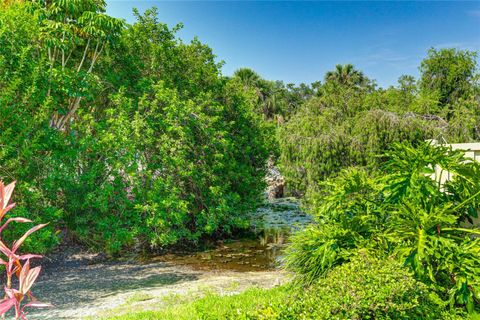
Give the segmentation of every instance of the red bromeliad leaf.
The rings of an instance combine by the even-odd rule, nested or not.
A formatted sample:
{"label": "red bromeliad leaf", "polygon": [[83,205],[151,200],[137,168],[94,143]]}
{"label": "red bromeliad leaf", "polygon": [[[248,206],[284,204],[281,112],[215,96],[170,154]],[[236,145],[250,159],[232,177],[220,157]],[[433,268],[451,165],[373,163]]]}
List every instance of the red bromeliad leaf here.
{"label": "red bromeliad leaf", "polygon": [[4,208],[5,209],[0,208],[0,219],[2,219],[8,211],[9,211],[13,208],[14,208],[16,204],[14,203],[13,203],[9,205]]}
{"label": "red bromeliad leaf", "polygon": [[0,209],[4,209],[5,205],[6,207],[5,198],[6,191],[5,190],[5,186],[3,182],[4,181],[0,181]]}
{"label": "red bromeliad leaf", "polygon": [[15,218],[10,218],[6,221],[8,222],[11,221],[22,222],[20,223],[30,222],[34,222],[31,220],[26,218],[20,217],[13,217]]}
{"label": "red bromeliad leaf", "polygon": [[32,286],[35,282],[39,275],[41,271],[41,267],[39,265],[38,267],[32,268],[27,276],[26,286],[25,288],[27,292],[30,291],[30,290]]}
{"label": "red bromeliad leaf", "polygon": [[13,307],[16,303],[16,298],[14,297],[9,297],[11,298],[4,299],[1,301],[0,302],[0,315],[2,315],[4,314]]}
{"label": "red bromeliad leaf", "polygon": [[0,181],[0,208],[3,209],[4,207],[5,191],[5,186],[3,182],[4,181]]}
{"label": "red bromeliad leaf", "polygon": [[4,188],[3,203],[3,209],[5,209],[5,208],[8,203],[10,199],[12,194],[15,187],[16,181],[14,181],[8,185]]}
{"label": "red bromeliad leaf", "polygon": [[24,273],[24,269],[22,269],[22,271],[20,275],[20,292],[25,295],[29,292],[36,279],[37,279],[41,270],[41,267],[37,267],[30,269]]}
{"label": "red bromeliad leaf", "polygon": [[19,260],[17,259],[13,260],[13,259],[8,260],[10,261],[14,261],[15,268],[13,269],[11,273],[15,273],[18,278],[22,269],[22,266]]}
{"label": "red bromeliad leaf", "polygon": [[24,254],[26,255],[22,255],[18,256],[18,260],[28,260],[34,258],[43,258],[43,256],[42,255],[30,254]]}
{"label": "red bromeliad leaf", "polygon": [[9,218],[1,228],[0,226],[0,234],[8,224],[13,221],[22,223],[33,222],[32,220],[20,217],[17,217],[13,218]]}
{"label": "red bromeliad leaf", "polygon": [[0,239],[0,252],[1,252],[8,257],[9,256],[13,253],[12,252]]}
{"label": "red bromeliad leaf", "polygon": [[0,181],[0,220],[4,216],[7,211],[11,209],[14,205],[7,206],[15,187],[15,181],[6,186],[5,186],[3,182]]}
{"label": "red bromeliad leaf", "polygon": [[17,250],[29,235],[38,230],[44,227],[49,224],[40,224],[28,230],[21,238],[14,242],[13,246],[12,251],[13,252],[15,253]]}
{"label": "red bromeliad leaf", "polygon": [[[30,268],[30,259],[35,258],[41,258],[41,255],[31,254],[17,255],[16,252],[26,239],[30,235],[36,231],[46,226],[48,224],[41,224],[31,228],[20,238],[13,243],[12,248],[9,248],[0,238],[0,252],[4,254],[8,259],[0,259],[0,264],[5,266],[9,279],[15,274],[19,281],[19,290],[11,288],[4,287],[5,296],[4,300],[0,300],[0,317],[3,319],[5,313],[14,307],[16,312],[16,319],[27,320],[24,310],[27,307],[34,307],[38,308],[51,307],[51,304],[40,302],[35,299],[30,291],[33,285],[37,279],[41,271],[41,267]],[[9,204],[15,185],[15,181],[6,186],[0,180],[0,222],[7,212],[13,208],[16,204]],[[14,217],[7,220],[0,228],[0,233],[12,222],[26,223],[33,222],[29,219],[21,217]],[[27,296],[29,301],[27,304],[21,307],[22,302]],[[26,261],[22,266],[22,260]]]}
{"label": "red bromeliad leaf", "polygon": [[27,260],[21,269],[21,270],[18,276],[19,280],[19,291],[24,294],[29,291],[28,290],[24,290],[26,279],[30,271],[30,264],[29,260]]}
{"label": "red bromeliad leaf", "polygon": [[20,291],[19,291],[15,289],[11,289],[4,287],[4,290],[6,294],[9,298],[15,298],[16,300],[16,295],[17,297],[20,293],[21,295]]}

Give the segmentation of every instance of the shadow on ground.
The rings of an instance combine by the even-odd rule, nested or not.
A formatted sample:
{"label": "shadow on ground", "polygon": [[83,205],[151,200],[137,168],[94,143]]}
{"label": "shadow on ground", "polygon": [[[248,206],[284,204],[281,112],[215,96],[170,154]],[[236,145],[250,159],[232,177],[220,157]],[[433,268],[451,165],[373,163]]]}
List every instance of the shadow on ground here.
{"label": "shadow on ground", "polygon": [[103,299],[125,292],[139,290],[163,287],[196,280],[198,275],[193,271],[178,269],[161,262],[140,264],[132,262],[101,262],[93,264],[91,259],[63,260],[60,266],[56,266],[52,263],[48,264],[40,276],[32,291],[39,298],[54,305],[54,308],[40,310],[30,309],[30,319],[54,319],[65,318],[60,316],[64,310],[70,310],[82,306],[93,306]]}

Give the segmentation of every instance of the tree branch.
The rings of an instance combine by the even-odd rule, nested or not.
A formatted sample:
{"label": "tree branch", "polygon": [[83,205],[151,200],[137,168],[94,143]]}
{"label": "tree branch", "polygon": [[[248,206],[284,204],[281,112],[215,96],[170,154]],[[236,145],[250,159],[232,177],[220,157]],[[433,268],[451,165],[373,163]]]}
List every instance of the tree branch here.
{"label": "tree branch", "polygon": [[90,43],[90,39],[88,39],[87,44],[84,51],[82,59],[77,69],[77,72],[80,72],[81,69],[85,60],[89,47]]}

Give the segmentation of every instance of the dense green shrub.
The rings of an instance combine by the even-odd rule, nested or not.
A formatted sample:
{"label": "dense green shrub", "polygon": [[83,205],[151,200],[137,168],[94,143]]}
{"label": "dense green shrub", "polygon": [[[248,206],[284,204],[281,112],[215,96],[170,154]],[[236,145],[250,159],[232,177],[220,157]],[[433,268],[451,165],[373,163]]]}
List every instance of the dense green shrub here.
{"label": "dense green shrub", "polygon": [[[143,97],[138,104],[121,94],[114,96],[111,109],[106,111],[109,115],[105,120],[82,127],[83,122],[75,126],[80,130],[95,128],[97,140],[92,141],[85,131],[82,139],[76,142],[80,148],[90,145],[95,146],[83,166],[91,169],[84,174],[64,185],[69,194],[65,205],[67,209],[69,226],[82,240],[93,245],[106,241],[114,250],[124,243],[129,244],[135,239],[152,246],[162,246],[176,243],[181,240],[197,241],[200,237],[221,232],[230,233],[236,228],[249,227],[245,213],[259,202],[263,187],[264,164],[268,151],[265,141],[267,130],[263,130],[258,118],[242,95],[235,95],[235,86],[232,82],[228,87],[233,102],[226,107],[207,97],[193,100],[183,100],[175,90],[166,88],[163,84],[156,85],[152,93]],[[101,189],[94,181],[99,175],[105,177]],[[105,158],[102,164],[95,160],[99,157]],[[118,227],[108,230],[112,225]]]}
{"label": "dense green shrub", "polygon": [[[322,192],[315,193],[307,200],[309,211],[315,217],[316,223],[309,226],[304,230],[293,235],[289,245],[286,250],[286,263],[288,268],[296,273],[298,280],[303,283],[311,283],[320,277],[324,276],[326,272],[335,266],[349,260],[351,255],[359,247],[369,247],[373,250],[383,245],[373,240],[380,231],[385,221],[385,214],[378,210],[377,204],[383,201],[381,193],[383,185],[377,184],[377,180],[368,174],[365,170],[352,168],[341,172],[339,176],[323,182]],[[379,249],[378,256],[383,253]]]}
{"label": "dense green shrub", "polygon": [[[472,312],[479,307],[480,239],[473,235],[480,235],[479,227],[463,225],[478,215],[480,196],[480,164],[465,159],[462,152],[423,143],[416,147],[398,144],[393,146],[393,151],[386,154],[386,163],[381,174],[368,174],[360,169],[353,169],[342,172],[339,176],[322,184],[322,188],[306,199],[309,209],[316,218],[316,223],[294,236],[287,252],[287,266],[298,274],[298,280],[304,283],[312,283],[324,275],[334,266],[349,261],[360,248],[376,252],[377,256],[393,256],[410,268],[419,280],[434,287],[442,299],[453,305],[462,305]],[[454,178],[442,187],[432,175],[436,166],[453,174]]]}
{"label": "dense green shrub", "polygon": [[[333,269],[324,277],[315,282],[307,288],[296,288],[289,299],[278,304],[270,304],[258,312],[250,312],[252,319],[365,319],[463,319],[462,311],[445,312],[445,305],[426,285],[414,279],[411,273],[398,262],[391,259],[381,260],[369,258],[361,254],[349,262]],[[460,312],[455,316],[454,312]]]}
{"label": "dense green shrub", "polygon": [[270,130],[255,111],[254,99],[237,81],[224,78],[210,48],[197,40],[185,44],[175,35],[180,26],[171,29],[158,21],[156,9],[147,10],[144,15],[137,14],[137,22],[130,26],[104,14],[105,1],[84,0],[73,3],[63,1],[29,2],[8,6],[0,11],[0,124],[0,177],[19,180],[17,213],[38,221],[52,221],[49,227],[37,233],[29,244],[44,252],[56,244],[61,231],[89,246],[115,253],[126,247],[139,245],[145,249],[231,233],[236,229],[248,227],[246,212],[258,205],[264,186],[264,170],[272,143]]}

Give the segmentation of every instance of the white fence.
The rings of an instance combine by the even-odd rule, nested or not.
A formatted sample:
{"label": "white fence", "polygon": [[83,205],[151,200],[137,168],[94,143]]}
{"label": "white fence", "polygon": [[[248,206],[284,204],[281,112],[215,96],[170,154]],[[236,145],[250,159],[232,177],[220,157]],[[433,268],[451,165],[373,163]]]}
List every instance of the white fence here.
{"label": "white fence", "polygon": [[[448,144],[443,144],[443,146],[450,147],[455,150],[462,150],[465,152],[465,156],[474,160],[480,162],[480,142],[476,143],[470,143]],[[448,172],[437,166],[435,169],[434,179],[441,182],[442,184],[451,179],[452,175]],[[434,140],[431,142],[434,144],[438,144],[438,142]]]}
{"label": "white fence", "polygon": [[[452,149],[457,150],[462,150],[465,152],[465,156],[474,160],[480,162],[480,142],[475,143],[470,143],[448,144],[443,145],[448,147],[449,145]],[[442,170],[438,165],[435,170],[434,176],[435,180],[440,181],[442,184],[447,181],[451,179],[452,175],[447,171]],[[474,225],[480,226],[480,217],[474,220]],[[431,141],[435,144],[439,143],[435,141]]]}
{"label": "white fence", "polygon": [[477,161],[480,161],[480,142],[476,142],[478,143],[467,143],[453,144],[449,144],[446,146],[450,146],[455,150],[464,150],[465,152],[466,157],[472,158],[473,159]]}

